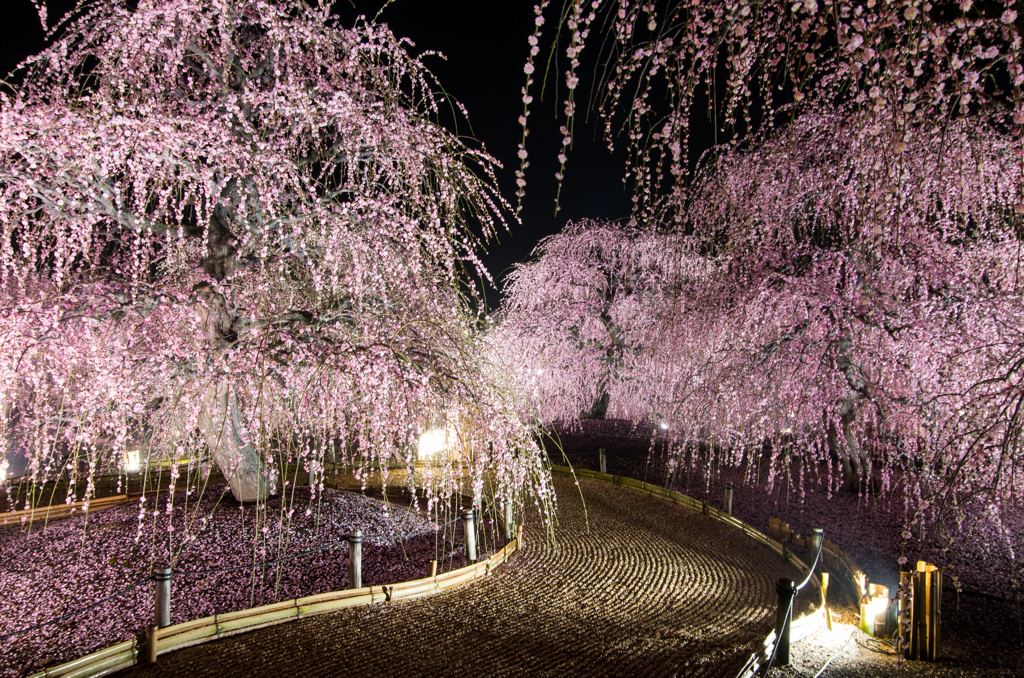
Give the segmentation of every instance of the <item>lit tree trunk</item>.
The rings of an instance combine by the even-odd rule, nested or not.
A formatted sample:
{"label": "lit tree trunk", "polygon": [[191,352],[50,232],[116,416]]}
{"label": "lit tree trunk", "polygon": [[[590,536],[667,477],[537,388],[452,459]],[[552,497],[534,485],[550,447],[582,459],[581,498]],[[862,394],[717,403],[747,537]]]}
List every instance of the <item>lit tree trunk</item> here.
{"label": "lit tree trunk", "polygon": [[[214,461],[227,479],[234,498],[240,502],[262,501],[267,495],[267,478],[262,474],[259,454],[244,437],[244,427],[235,390],[228,383],[220,382],[209,385],[202,396],[199,422]],[[197,309],[211,346],[227,345],[236,340],[239,331],[243,331],[247,323],[229,310],[226,298],[210,284],[204,282],[193,289],[199,302]]]}
{"label": "lit tree trunk", "polygon": [[267,480],[262,473],[259,455],[250,443],[242,438],[244,429],[236,395],[233,388],[223,382],[208,387],[201,398],[202,406],[199,417],[200,427],[207,441],[213,459],[226,478],[235,499],[241,502],[261,501],[267,497]]}
{"label": "lit tree trunk", "polygon": [[589,411],[583,412],[581,418],[590,419],[604,419],[606,418],[610,400],[610,395],[606,391],[602,391],[600,396],[595,401]]}
{"label": "lit tree trunk", "polygon": [[860,374],[860,370],[851,358],[852,337],[850,331],[845,329],[838,343],[839,350],[836,365],[845,377],[850,390],[842,402],[839,410],[841,431],[837,431],[835,422],[830,424],[828,430],[828,442],[833,458],[837,460],[843,476],[842,490],[853,493],[862,492],[868,479],[868,461],[867,454],[860,445],[853,427],[855,421],[858,403],[869,397],[867,384]]}
{"label": "lit tree trunk", "polygon": [[862,491],[867,478],[868,467],[866,454],[860,445],[852,428],[855,417],[855,405],[851,400],[847,400],[840,411],[840,431],[833,422],[828,429],[828,443],[830,451],[840,468],[843,480],[842,490],[853,493],[858,493]]}

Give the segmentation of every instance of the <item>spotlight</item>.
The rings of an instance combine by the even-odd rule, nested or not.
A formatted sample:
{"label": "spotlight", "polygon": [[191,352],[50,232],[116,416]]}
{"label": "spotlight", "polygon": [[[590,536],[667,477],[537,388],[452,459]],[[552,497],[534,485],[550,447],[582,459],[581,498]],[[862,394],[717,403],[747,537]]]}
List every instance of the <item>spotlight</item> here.
{"label": "spotlight", "polygon": [[125,452],[124,461],[124,470],[127,472],[137,472],[140,468],[140,450],[130,450]]}
{"label": "spotlight", "polygon": [[426,459],[439,456],[446,448],[446,440],[445,431],[440,429],[433,429],[425,432],[420,436],[418,444],[418,459]]}

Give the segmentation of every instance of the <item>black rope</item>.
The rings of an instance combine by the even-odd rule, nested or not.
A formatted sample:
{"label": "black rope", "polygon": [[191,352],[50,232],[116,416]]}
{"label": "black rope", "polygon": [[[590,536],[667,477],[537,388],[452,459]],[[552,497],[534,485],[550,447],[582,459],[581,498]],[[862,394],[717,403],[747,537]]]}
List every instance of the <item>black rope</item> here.
{"label": "black rope", "polygon": [[625,459],[617,455],[611,455],[612,458],[618,461],[627,467],[631,469],[636,471],[645,470],[644,467],[640,466],[633,462]]}
{"label": "black rope", "polygon": [[766,675],[774,662],[781,639],[781,635],[786,631],[785,626],[791,626],[792,622],[791,618],[794,601],[797,594],[808,584],[812,577],[819,562],[823,549],[824,537],[818,543],[817,554],[813,564],[808,571],[807,575],[801,584],[795,587],[794,594],[790,597],[788,609],[785,617],[786,621],[780,634],[776,637],[771,656],[768,661],[760,671],[761,675]]}
{"label": "black rope", "polygon": [[[336,541],[319,548],[269,561],[246,565],[188,571],[172,570],[172,576],[190,576],[251,569],[268,566],[292,560],[333,549],[347,542],[347,534],[345,539]],[[136,582],[129,587],[84,607],[44,622],[0,636],[0,641],[45,627],[66,620],[95,608],[109,601],[119,597],[152,580],[151,576]],[[363,536],[363,540],[401,541],[437,531],[454,523],[460,518],[455,518],[441,525],[410,533],[398,535],[375,535]]]}
{"label": "black rope", "polygon": [[799,593],[809,582],[819,563],[823,548],[824,538],[823,536],[820,542],[819,542],[816,556],[813,564],[808,571],[807,575],[802,583],[796,587],[796,592]]}
{"label": "black rope", "polygon": [[[772,653],[765,665],[759,670],[760,675],[765,676],[771,668],[775,660],[780,643],[782,639],[782,635],[785,631],[785,626],[781,633],[777,634],[773,644],[773,648]],[[789,607],[785,618],[788,620],[785,625],[790,625],[791,623],[790,617],[792,613],[793,603],[795,595],[790,597]]]}
{"label": "black rope", "polygon": [[[265,567],[334,549],[348,542],[348,534],[344,539],[333,542],[319,548],[306,551],[297,554],[263,562],[238,566],[185,571],[181,570],[173,570],[172,576],[192,576],[250,569]],[[399,535],[364,535],[362,539],[367,540],[390,541],[401,541],[437,531],[457,522],[458,517],[446,523],[415,532]]]}
{"label": "black rope", "polygon": [[46,626],[60,622],[81,614],[115,598],[119,597],[135,589],[151,580],[148,576],[147,578],[140,580],[127,588],[80,609],[50,620],[16,631],[2,635],[0,635],[0,640],[5,640],[12,637],[45,627]]}

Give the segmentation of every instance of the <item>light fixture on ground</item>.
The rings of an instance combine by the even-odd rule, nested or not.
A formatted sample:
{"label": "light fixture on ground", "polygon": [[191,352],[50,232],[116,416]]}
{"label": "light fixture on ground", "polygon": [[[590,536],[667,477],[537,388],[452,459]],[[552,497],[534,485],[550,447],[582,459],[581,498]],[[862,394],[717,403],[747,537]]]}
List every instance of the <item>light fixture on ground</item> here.
{"label": "light fixture on ground", "polygon": [[870,635],[877,637],[885,634],[887,630],[887,614],[890,603],[888,587],[877,584],[870,584],[860,602],[861,630]]}
{"label": "light fixture on ground", "polygon": [[140,467],[140,450],[126,450],[124,457],[124,470],[131,473],[139,471]]}
{"label": "light fixture on ground", "polygon": [[421,434],[418,444],[417,459],[421,461],[430,461],[437,460],[446,449],[446,435],[444,429],[432,429]]}

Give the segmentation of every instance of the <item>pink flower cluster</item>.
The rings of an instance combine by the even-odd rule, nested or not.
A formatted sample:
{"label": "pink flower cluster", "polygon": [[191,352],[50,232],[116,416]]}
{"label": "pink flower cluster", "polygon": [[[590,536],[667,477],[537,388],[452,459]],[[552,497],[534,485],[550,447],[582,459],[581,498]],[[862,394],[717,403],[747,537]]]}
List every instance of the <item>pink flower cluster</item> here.
{"label": "pink flower cluster", "polygon": [[[19,66],[20,86],[0,94],[0,400],[6,423],[0,429],[5,454],[27,458],[25,473],[37,484],[65,475],[85,482],[87,500],[96,474],[121,472],[130,465],[193,461],[220,466],[237,497],[256,500],[283,487],[282,468],[297,464],[316,475],[326,457],[360,467],[412,464],[421,432],[458,419],[460,436],[451,458],[472,467],[473,487],[483,488],[483,468],[500,467],[495,494],[511,498],[547,490],[538,447],[482,360],[467,270],[487,276],[474,251],[501,226],[505,203],[495,189],[494,161],[437,124],[432,75],[385,26],[365,21],[343,29],[325,12],[299,0],[268,3],[243,0],[142,0],[134,10],[117,1],[87,3],[72,12],[47,49]],[[431,474],[429,489],[444,497],[458,486],[452,469]]]}

